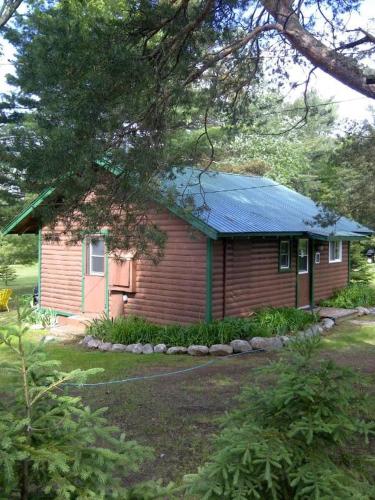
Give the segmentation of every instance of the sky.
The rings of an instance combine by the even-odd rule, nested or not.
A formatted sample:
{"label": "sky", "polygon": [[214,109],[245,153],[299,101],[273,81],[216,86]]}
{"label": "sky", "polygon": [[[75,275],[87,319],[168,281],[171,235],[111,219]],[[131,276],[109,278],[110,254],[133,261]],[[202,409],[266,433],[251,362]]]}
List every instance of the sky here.
{"label": "sky", "polygon": [[[371,105],[375,110],[375,105],[374,101],[351,89],[320,70],[316,70],[311,81],[311,88],[315,89],[320,96],[324,99],[338,101],[344,101],[337,104],[338,117],[340,121],[371,119],[374,113],[370,108]],[[352,29],[360,26],[375,34],[375,0],[364,0],[362,4],[360,13],[352,14],[347,26]],[[13,68],[11,62],[13,55],[12,47],[5,41],[0,38],[0,42],[3,53],[0,59],[0,93],[8,91],[9,87],[6,82],[6,73],[12,73]],[[295,66],[291,69],[290,73],[293,80],[302,80],[304,76],[301,69]],[[370,65],[375,68],[375,61],[369,61]]]}

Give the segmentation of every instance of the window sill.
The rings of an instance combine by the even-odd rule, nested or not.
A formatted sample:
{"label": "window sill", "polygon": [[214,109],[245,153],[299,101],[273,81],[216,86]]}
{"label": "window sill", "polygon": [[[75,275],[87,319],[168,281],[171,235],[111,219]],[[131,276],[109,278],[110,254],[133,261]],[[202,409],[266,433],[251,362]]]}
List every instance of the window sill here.
{"label": "window sill", "polygon": [[342,263],[342,259],[338,260],[329,260],[329,264],[336,263]]}

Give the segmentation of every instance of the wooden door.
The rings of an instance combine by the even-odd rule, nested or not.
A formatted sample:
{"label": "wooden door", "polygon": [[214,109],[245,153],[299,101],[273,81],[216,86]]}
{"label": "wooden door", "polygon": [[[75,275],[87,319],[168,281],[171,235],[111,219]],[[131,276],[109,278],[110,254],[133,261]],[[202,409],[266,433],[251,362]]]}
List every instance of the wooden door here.
{"label": "wooden door", "polygon": [[311,270],[309,240],[307,239],[298,239],[297,264],[297,278],[298,282],[297,303],[297,307],[305,307],[310,306],[310,290]]}
{"label": "wooden door", "polygon": [[105,250],[105,246],[104,239],[99,236],[87,237],[85,242],[86,248],[86,255],[84,283],[84,291],[83,312],[88,313],[104,313],[106,308],[106,297],[107,293],[106,286],[106,275],[107,271],[106,267]]}

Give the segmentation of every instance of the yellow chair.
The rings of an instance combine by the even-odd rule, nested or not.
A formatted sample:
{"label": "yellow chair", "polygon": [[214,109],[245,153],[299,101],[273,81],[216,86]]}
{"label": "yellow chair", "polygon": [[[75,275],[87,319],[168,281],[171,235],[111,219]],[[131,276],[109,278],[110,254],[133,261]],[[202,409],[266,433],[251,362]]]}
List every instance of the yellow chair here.
{"label": "yellow chair", "polygon": [[13,292],[13,290],[11,289],[1,289],[0,292],[0,308],[1,310],[5,310],[6,309],[9,313],[9,310],[8,303],[10,299]]}

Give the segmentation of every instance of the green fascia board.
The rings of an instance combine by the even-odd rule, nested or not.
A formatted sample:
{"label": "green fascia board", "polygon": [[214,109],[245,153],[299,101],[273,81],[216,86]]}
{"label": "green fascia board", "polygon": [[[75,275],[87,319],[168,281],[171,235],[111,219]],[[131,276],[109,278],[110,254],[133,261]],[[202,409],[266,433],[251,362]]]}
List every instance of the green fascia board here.
{"label": "green fascia board", "polygon": [[246,238],[255,237],[277,237],[300,236],[304,236],[304,232],[252,232],[250,233],[217,233],[219,238],[225,238],[242,237]]}
{"label": "green fascia board", "polygon": [[309,237],[314,240],[331,241],[360,241],[370,237],[372,235],[369,233],[362,233],[364,234],[353,235],[347,236],[349,235],[337,235],[327,236],[310,234]]}
{"label": "green fascia board", "polygon": [[184,220],[196,229],[200,231],[208,237],[215,240],[218,239],[219,233],[214,229],[199,219],[193,216],[192,214],[177,206],[171,206],[164,203],[162,204],[171,212],[178,217]]}
{"label": "green fascia board", "polygon": [[10,233],[16,226],[36,209],[47,198],[55,191],[55,187],[49,187],[44,190],[23,210],[11,221],[1,230],[1,234],[4,236]]}

